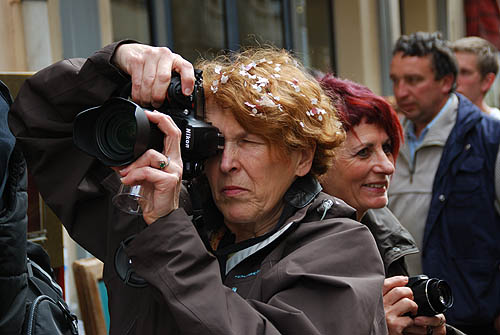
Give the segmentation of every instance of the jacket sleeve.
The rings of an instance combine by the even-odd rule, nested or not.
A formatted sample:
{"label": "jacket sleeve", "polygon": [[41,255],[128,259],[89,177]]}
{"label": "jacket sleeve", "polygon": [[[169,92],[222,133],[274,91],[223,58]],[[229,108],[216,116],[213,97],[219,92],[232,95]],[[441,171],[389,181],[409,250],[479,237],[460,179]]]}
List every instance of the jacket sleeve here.
{"label": "jacket sleeve", "polygon": [[0,334],[20,334],[24,321],[26,310],[27,281],[26,258],[27,205],[26,178],[26,171],[24,161],[20,150],[14,150],[9,160],[9,174],[4,190],[4,205],[0,217],[0,295],[1,299],[0,308]]}
{"label": "jacket sleeve", "polygon": [[15,139],[8,127],[7,120],[11,100],[7,87],[0,81],[0,209],[0,295],[1,299],[0,308],[0,334],[20,334],[25,315],[25,302],[27,290],[26,257],[27,205],[26,178],[25,161],[20,151],[15,146]]}
{"label": "jacket sleeve", "polygon": [[104,232],[109,202],[105,201],[110,195],[102,189],[101,182],[113,171],[101,164],[95,159],[80,151],[73,145],[72,134],[73,120],[78,113],[84,110],[101,104],[119,91],[130,80],[110,63],[118,42],[98,51],[88,59],[70,59],[61,61],[38,72],[24,83],[13,104],[9,118],[9,125],[18,142],[21,146],[27,161],[29,170],[44,200],[60,219],[72,237],[85,248],[99,258],[103,259],[107,240]]}
{"label": "jacket sleeve", "polygon": [[[357,225],[347,239],[356,246],[342,251],[336,241],[346,245],[345,234],[338,232],[304,245],[298,251],[290,254],[263,275],[261,291],[262,299],[245,299],[223,283],[220,273],[219,264],[215,257],[207,251],[184,211],[180,209],[152,224],[138,235],[128,246],[126,251],[131,259],[135,271],[161,293],[162,303],[166,304],[173,320],[182,326],[182,334],[325,334],[329,333],[348,334],[387,334],[381,294],[383,279],[383,266],[373,241],[367,228]],[[355,263],[352,254],[366,254],[363,261]],[[334,249],[339,252],[338,256],[330,252]],[[350,236],[356,237],[351,241]]]}

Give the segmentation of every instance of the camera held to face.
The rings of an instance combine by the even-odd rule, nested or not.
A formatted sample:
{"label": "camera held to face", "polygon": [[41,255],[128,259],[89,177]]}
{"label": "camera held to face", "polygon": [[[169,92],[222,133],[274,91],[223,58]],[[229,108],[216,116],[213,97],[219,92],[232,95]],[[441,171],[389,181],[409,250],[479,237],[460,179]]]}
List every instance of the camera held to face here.
{"label": "camera held to face", "polygon": [[418,305],[418,311],[416,316],[433,316],[444,312],[453,305],[453,297],[451,288],[446,281],[435,278],[428,279],[430,278],[425,275],[417,275],[409,278],[408,284],[406,286],[411,288],[413,293],[415,303]]}
{"label": "camera held to face", "polygon": [[[81,112],[76,116],[73,127],[73,139],[76,146],[83,151],[97,158],[106,166],[123,166],[131,163],[150,148],[162,152],[164,135],[155,124],[149,121],[142,107],[127,99],[119,97],[113,97],[100,106],[90,108]],[[181,153],[184,167],[183,178],[191,178],[202,172],[202,165],[204,160],[220,152],[224,146],[224,139],[217,128],[203,121],[205,117],[205,105],[202,80],[202,71],[195,70],[196,81],[193,93],[189,96],[185,96],[182,92],[180,76],[173,71],[170,85],[167,91],[167,97],[162,107],[158,111],[169,115],[182,132],[181,145]]]}

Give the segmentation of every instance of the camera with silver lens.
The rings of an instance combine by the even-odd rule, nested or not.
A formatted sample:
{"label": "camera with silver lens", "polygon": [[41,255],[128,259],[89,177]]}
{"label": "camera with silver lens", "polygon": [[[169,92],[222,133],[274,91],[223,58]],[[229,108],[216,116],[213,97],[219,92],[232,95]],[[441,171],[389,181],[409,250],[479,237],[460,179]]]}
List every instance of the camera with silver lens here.
{"label": "camera with silver lens", "polygon": [[[157,125],[149,121],[141,106],[123,97],[113,97],[100,106],[87,109],[77,114],[73,127],[73,140],[76,146],[83,151],[98,159],[106,166],[123,166],[131,163],[150,148],[162,152],[164,135],[158,128]],[[202,165],[204,160],[218,153],[224,147],[224,139],[218,129],[205,121],[205,106],[202,79],[202,71],[195,70],[195,85],[193,93],[189,96],[185,96],[182,92],[180,75],[173,71],[166,99],[162,107],[158,111],[169,115],[182,132],[181,145],[181,153],[184,169],[182,178],[187,179],[198,175],[202,170]]]}
{"label": "camera with silver lens", "polygon": [[430,278],[425,275],[417,275],[409,278],[408,284],[406,286],[411,288],[413,293],[415,303],[418,305],[418,311],[416,316],[433,316],[444,312],[453,305],[453,297],[451,288],[446,281],[435,278]]}

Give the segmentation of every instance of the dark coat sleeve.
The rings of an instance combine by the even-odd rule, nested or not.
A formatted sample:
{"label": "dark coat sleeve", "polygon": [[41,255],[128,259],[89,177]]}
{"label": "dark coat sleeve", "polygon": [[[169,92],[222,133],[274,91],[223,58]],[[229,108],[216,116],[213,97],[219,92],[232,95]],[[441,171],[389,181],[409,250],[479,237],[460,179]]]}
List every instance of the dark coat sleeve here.
{"label": "dark coat sleeve", "polygon": [[26,253],[27,209],[26,171],[24,159],[20,151],[15,146],[15,139],[8,128],[7,119],[11,102],[10,95],[6,86],[0,81],[0,210],[0,304],[0,334],[20,334],[26,311],[25,301],[27,292]]}
{"label": "dark coat sleeve", "polygon": [[9,174],[4,190],[4,205],[0,217],[0,301],[0,334],[20,334],[26,311],[27,279],[26,260],[27,203],[26,180],[26,171],[24,161],[20,152],[16,149],[9,159]]}
{"label": "dark coat sleeve", "polygon": [[88,59],[71,59],[61,61],[40,71],[25,81],[14,102],[9,118],[9,125],[24,153],[29,169],[44,200],[62,221],[72,238],[98,258],[104,259],[108,242],[106,232],[106,223],[109,207],[109,194],[102,186],[102,181],[113,171],[102,165],[95,159],[77,149],[73,143],[73,120],[78,113],[88,108],[100,105],[118,92],[130,80],[111,64],[111,60],[118,43],[114,43],[97,52]]}
{"label": "dark coat sleeve", "polygon": [[410,233],[401,225],[397,219],[387,207],[377,209],[370,209],[360,221],[367,226],[375,239],[380,254],[384,263],[385,271],[387,278],[398,275],[403,275],[408,276],[408,271],[404,256],[417,253],[418,249],[414,240]]}

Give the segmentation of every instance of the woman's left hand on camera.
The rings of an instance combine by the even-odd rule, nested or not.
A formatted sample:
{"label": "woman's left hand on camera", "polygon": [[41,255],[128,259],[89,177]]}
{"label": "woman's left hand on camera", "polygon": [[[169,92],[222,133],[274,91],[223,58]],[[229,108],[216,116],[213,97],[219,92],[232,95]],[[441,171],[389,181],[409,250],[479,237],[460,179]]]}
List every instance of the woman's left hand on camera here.
{"label": "woman's left hand on camera", "polygon": [[148,203],[141,203],[143,214],[143,218],[148,225],[160,218],[168,214],[179,207],[179,198],[181,186],[183,166],[180,147],[181,132],[175,124],[170,116],[157,112],[152,112],[146,111],[149,120],[157,124],[159,129],[165,134],[164,143],[164,149],[162,153],[151,149],[147,151],[131,164],[120,171],[121,178],[122,183],[130,185],[141,184],[144,189],[144,194]]}

